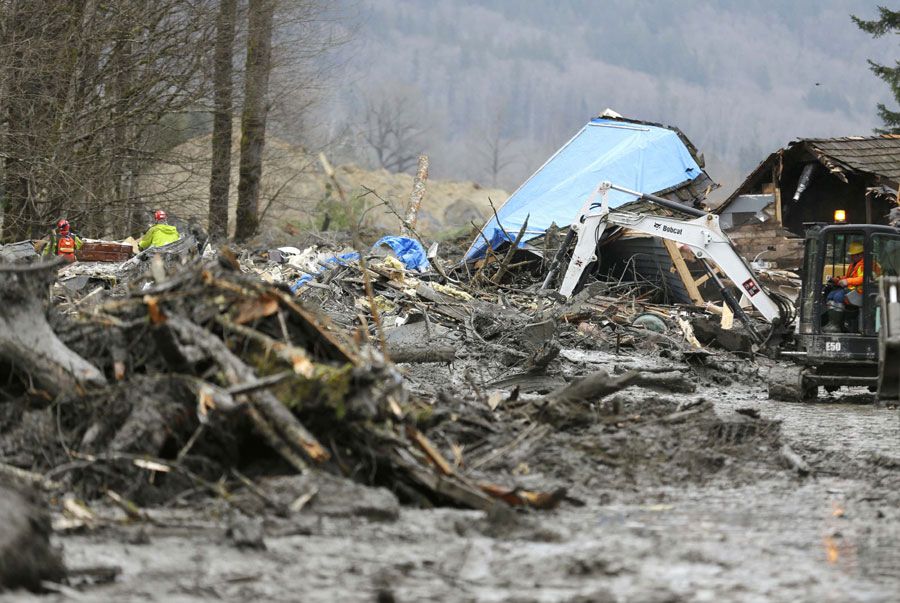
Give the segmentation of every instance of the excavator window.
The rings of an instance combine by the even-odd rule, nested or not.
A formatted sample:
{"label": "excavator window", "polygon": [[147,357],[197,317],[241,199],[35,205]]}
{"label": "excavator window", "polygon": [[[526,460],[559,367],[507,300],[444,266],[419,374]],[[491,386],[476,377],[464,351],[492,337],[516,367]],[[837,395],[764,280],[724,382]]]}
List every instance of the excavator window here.
{"label": "excavator window", "polygon": [[830,303],[837,303],[842,313],[840,332],[861,333],[865,324],[873,321],[863,320],[870,312],[871,305],[865,301],[866,292],[872,290],[865,280],[862,286],[850,287],[837,285],[840,280],[849,276],[849,272],[859,270],[856,266],[865,247],[865,232],[852,230],[827,233],[824,238],[821,279],[819,286],[821,297],[819,301],[822,312],[820,319],[823,329],[825,319],[832,320],[834,315],[824,313]]}
{"label": "excavator window", "polygon": [[816,300],[821,290],[821,282],[817,273],[817,268],[821,245],[819,238],[807,238],[805,245],[805,263],[803,271],[803,296],[801,304],[801,318],[808,322],[814,322]]}
{"label": "excavator window", "polygon": [[[867,281],[866,290],[871,292],[870,297],[872,297],[874,307],[874,297],[877,293],[881,276],[900,276],[900,235],[876,233],[872,237],[872,263],[867,272]],[[880,308],[876,308],[867,324],[867,332],[877,332],[880,328]]]}

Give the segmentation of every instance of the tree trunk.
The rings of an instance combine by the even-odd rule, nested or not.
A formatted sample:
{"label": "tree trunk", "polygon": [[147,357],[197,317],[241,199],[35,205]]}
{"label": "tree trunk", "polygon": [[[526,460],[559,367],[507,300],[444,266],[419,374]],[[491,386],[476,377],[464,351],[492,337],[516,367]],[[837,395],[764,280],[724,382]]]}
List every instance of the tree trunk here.
{"label": "tree trunk", "polygon": [[77,393],[79,388],[104,385],[106,380],[102,372],[74,352],[60,341],[46,320],[43,302],[47,299],[48,284],[56,279],[55,268],[59,265],[46,263],[32,266],[0,266],[0,334],[0,361],[11,366],[53,397],[67,393]]}
{"label": "tree trunk", "polygon": [[236,23],[236,0],[221,0],[217,23],[217,32],[214,65],[214,118],[212,138],[212,162],[211,169],[208,230],[212,239],[226,239],[228,232],[228,217],[231,163],[232,125],[233,108],[232,103],[232,65]]}
{"label": "tree trunk", "polygon": [[263,150],[268,107],[266,102],[271,54],[271,43],[275,0],[249,0],[249,25],[246,67],[246,79],[241,129],[242,130],[236,230],[235,237],[237,241],[246,241],[257,231],[259,222],[258,210]]}

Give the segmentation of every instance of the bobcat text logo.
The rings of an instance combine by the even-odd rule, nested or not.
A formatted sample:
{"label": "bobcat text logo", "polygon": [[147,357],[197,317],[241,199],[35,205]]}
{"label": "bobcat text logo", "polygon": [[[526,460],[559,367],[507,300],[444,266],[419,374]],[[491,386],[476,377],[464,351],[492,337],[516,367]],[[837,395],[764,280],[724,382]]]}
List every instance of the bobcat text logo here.
{"label": "bobcat text logo", "polygon": [[661,229],[665,232],[677,235],[682,235],[683,229],[670,226],[659,223],[653,223],[653,227],[658,230]]}

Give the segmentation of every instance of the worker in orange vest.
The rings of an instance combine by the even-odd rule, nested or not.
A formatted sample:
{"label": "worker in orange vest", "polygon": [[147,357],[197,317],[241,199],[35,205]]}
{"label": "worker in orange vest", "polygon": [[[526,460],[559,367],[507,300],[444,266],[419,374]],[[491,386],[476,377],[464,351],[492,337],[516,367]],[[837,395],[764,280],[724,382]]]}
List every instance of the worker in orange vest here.
{"label": "worker in orange vest", "polygon": [[69,222],[65,219],[61,219],[58,224],[58,232],[51,235],[51,239],[49,244],[45,246],[42,252],[42,256],[59,256],[64,257],[70,261],[76,261],[75,252],[82,247],[84,243],[78,236],[71,232]]}
{"label": "worker in orange vest", "polygon": [[[864,276],[864,244],[859,241],[854,241],[849,244],[848,252],[850,260],[849,267],[845,275],[834,278],[829,278],[828,284],[835,288],[826,296],[826,311],[828,318],[828,323],[822,328],[823,332],[840,332],[844,329],[843,316],[846,307],[857,308],[862,307]],[[874,280],[882,275],[882,267],[872,258],[872,274]]]}

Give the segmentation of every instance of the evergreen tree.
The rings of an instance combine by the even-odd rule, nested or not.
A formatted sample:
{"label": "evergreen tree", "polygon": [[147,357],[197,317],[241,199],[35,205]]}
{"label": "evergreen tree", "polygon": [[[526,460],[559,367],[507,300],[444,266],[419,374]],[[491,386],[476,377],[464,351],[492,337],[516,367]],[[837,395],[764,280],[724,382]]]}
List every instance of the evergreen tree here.
{"label": "evergreen tree", "polygon": [[[859,28],[877,38],[887,33],[900,34],[900,11],[892,11],[882,6],[878,7],[880,19],[876,21],[865,21],[853,15],[850,16]],[[869,60],[870,69],[880,78],[889,84],[895,99],[900,103],[900,61],[895,61],[893,66],[883,65]],[[877,106],[879,115],[885,125],[885,129],[876,129],[877,133],[900,134],[900,111],[892,111],[880,102]]]}

